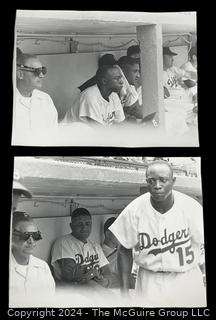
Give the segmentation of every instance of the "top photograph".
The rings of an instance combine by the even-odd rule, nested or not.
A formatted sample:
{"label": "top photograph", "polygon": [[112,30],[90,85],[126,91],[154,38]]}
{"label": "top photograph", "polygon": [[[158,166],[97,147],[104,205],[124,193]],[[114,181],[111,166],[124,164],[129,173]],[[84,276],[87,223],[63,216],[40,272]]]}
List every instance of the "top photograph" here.
{"label": "top photograph", "polygon": [[197,72],[197,45],[196,12],[150,12],[90,11],[21,10],[16,11],[14,38],[13,81],[13,107],[12,146],[69,146],[130,147],[199,147],[198,125]]}

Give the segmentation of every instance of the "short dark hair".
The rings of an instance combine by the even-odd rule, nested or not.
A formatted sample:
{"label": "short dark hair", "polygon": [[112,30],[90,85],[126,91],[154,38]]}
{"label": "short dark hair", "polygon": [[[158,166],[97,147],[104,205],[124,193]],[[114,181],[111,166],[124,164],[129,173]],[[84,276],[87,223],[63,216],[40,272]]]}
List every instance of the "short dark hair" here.
{"label": "short dark hair", "polygon": [[21,222],[33,222],[33,219],[32,218],[28,213],[19,211],[15,211],[14,213],[13,211],[12,222],[12,227],[14,230],[16,226]]}
{"label": "short dark hair", "polygon": [[140,49],[139,45],[134,45],[130,46],[127,50],[127,56],[129,56],[133,54],[139,54],[140,53]]}
{"label": "short dark hair", "polygon": [[118,68],[113,65],[104,65],[100,67],[99,67],[96,73],[96,83],[99,84],[101,83],[102,78],[105,78],[108,71],[108,70]]}
{"label": "short dark hair", "polygon": [[117,62],[113,54],[107,54],[103,55],[100,59],[99,57],[98,63],[99,68],[100,67],[106,65],[113,65],[117,64]]}
{"label": "short dark hair", "polygon": [[173,169],[171,165],[169,164],[170,163],[164,160],[156,160],[154,161],[149,164],[148,165],[146,169],[146,177],[147,175],[149,170],[152,166],[157,165],[166,165],[170,170],[172,178],[173,176]]}
{"label": "short dark hair", "polygon": [[109,218],[105,221],[104,226],[104,234],[108,229],[112,224],[113,224],[116,219],[116,217],[112,217],[110,218]]}
{"label": "short dark hair", "polygon": [[90,213],[87,209],[83,208],[78,208],[74,210],[71,214],[71,221],[74,221],[72,220],[80,216],[89,216],[91,219],[91,215]]}
{"label": "short dark hair", "polygon": [[128,56],[122,56],[118,61],[118,65],[123,69],[129,65],[139,64],[139,60],[138,62],[139,59],[135,59]]}

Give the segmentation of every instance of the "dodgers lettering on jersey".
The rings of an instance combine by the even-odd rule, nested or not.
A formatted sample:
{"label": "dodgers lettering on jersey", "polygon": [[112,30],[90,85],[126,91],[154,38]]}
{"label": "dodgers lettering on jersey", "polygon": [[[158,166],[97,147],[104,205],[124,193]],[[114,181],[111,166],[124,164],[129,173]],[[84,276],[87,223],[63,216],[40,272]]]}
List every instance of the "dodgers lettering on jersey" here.
{"label": "dodgers lettering on jersey", "polygon": [[75,260],[77,264],[84,265],[88,267],[86,268],[95,268],[99,269],[99,258],[98,254],[90,254],[88,250],[86,255],[79,254],[75,254]]}
{"label": "dodgers lettering on jersey", "polygon": [[155,256],[159,255],[163,255],[165,253],[170,254],[170,258],[176,263],[176,266],[183,267],[188,264],[190,264],[194,261],[195,257],[195,250],[191,249],[192,248],[190,231],[189,228],[180,229],[175,232],[167,233],[167,229],[165,227],[163,236],[160,238],[153,236],[152,237],[147,233],[143,232],[138,234],[139,240],[139,251],[146,250],[146,254]]}
{"label": "dodgers lettering on jersey", "polygon": [[99,269],[109,263],[104,254],[100,245],[89,240],[85,244],[81,241],[76,238],[71,234],[68,234],[56,240],[53,247],[52,254],[52,258],[51,263],[54,269],[55,275],[57,279],[62,279],[61,270],[57,261],[63,259],[73,259],[76,263],[87,267],[87,269],[94,268]]}
{"label": "dodgers lettering on jersey", "polygon": [[177,80],[175,76],[170,76],[167,81],[167,85],[171,88],[176,88],[178,85]]}
{"label": "dodgers lettering on jersey", "polygon": [[200,252],[199,244],[195,243],[190,224],[183,210],[175,204],[170,211],[163,215],[157,212],[152,207],[152,213],[149,209],[148,213],[152,216],[151,221],[147,222],[147,217],[140,217],[138,228],[138,233],[139,253],[136,257],[136,263],[151,270],[173,271],[182,272],[194,267],[199,258]]}
{"label": "dodgers lettering on jersey", "polygon": [[109,125],[111,125],[115,119],[115,112],[108,112],[106,116],[106,118],[103,114],[102,116],[104,124]]}
{"label": "dodgers lettering on jersey", "polygon": [[178,86],[178,81],[176,76],[175,73],[170,70],[166,70],[168,71],[164,71],[164,86],[168,88],[177,88]]}
{"label": "dodgers lettering on jersey", "polygon": [[[179,230],[175,233],[173,232],[168,235],[167,234],[167,230],[165,227],[164,232],[164,236],[159,239],[156,237],[151,238],[149,234],[147,233],[139,233],[138,237],[139,237],[139,250],[148,249],[153,247],[157,247],[157,248],[158,249],[153,249],[148,252],[148,254],[152,254],[157,255],[158,253],[162,253],[168,251],[170,251],[170,253],[174,253],[175,252],[175,248],[189,241],[190,239],[189,234],[190,236],[189,229],[190,228]],[[165,245],[162,249],[157,246],[159,245]],[[181,240],[182,238],[182,241],[175,241],[177,240]]]}

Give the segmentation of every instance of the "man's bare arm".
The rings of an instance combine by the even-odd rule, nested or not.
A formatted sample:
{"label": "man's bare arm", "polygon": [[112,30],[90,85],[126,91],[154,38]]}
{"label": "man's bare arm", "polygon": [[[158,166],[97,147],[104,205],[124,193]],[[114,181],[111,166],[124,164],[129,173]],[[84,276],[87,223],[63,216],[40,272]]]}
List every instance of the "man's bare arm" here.
{"label": "man's bare arm", "polygon": [[88,271],[90,270],[87,270],[86,266],[80,266],[82,265],[76,263],[73,259],[69,258],[67,258],[63,259],[57,260],[57,264],[58,263],[61,270],[62,278],[62,280],[69,282],[86,282],[95,277],[95,272],[94,270]]}
{"label": "man's bare arm", "polygon": [[120,245],[118,251],[117,259],[118,267],[120,282],[120,288],[123,293],[126,293],[128,290],[130,286],[130,276],[132,268],[133,260],[132,253],[132,249],[128,249]]}

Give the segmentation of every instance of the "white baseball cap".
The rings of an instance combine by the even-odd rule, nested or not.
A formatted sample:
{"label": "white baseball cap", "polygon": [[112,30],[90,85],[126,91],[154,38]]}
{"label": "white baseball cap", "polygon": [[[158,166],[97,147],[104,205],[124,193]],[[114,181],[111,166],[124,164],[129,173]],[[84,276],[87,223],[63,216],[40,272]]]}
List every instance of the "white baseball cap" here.
{"label": "white baseball cap", "polygon": [[25,196],[25,197],[30,198],[32,197],[32,195],[30,191],[20,182],[21,178],[19,171],[16,169],[14,169],[13,186],[13,191],[21,191],[19,192]]}

